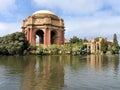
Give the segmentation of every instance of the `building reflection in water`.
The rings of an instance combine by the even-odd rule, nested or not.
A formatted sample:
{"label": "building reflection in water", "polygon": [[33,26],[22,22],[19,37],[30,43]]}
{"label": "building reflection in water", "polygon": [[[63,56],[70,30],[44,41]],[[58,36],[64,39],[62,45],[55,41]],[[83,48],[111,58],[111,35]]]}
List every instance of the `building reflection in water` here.
{"label": "building reflection in water", "polygon": [[95,69],[103,71],[109,68],[111,70],[113,70],[113,73],[117,74],[119,66],[119,55],[108,55],[110,56],[104,55],[88,55],[87,58],[87,65],[89,65],[92,69],[97,70]]}
{"label": "building reflection in water", "polygon": [[63,66],[61,62],[63,58],[56,56],[57,57],[47,56],[48,57],[44,56],[38,56],[35,58],[33,57],[28,65],[25,69],[23,79],[22,81],[21,90],[57,90],[61,89],[64,85],[64,71]]}
{"label": "building reflection in water", "polygon": [[[90,55],[86,56],[41,56],[31,57],[29,62],[26,66],[24,70],[24,73],[23,78],[21,82],[21,90],[60,90],[65,87],[65,80],[69,79],[66,77],[70,77],[69,73],[70,75],[71,73],[69,72],[73,71],[72,74],[75,71],[79,72],[84,71],[89,72],[94,71],[91,73],[98,72],[103,73],[110,72],[107,70],[111,70],[110,73],[114,73],[111,75],[116,75],[113,77],[117,77],[118,73],[119,63],[119,56],[116,55],[112,56],[108,55],[110,56],[102,55]],[[100,75],[102,75],[101,73]]]}
{"label": "building reflection in water", "polygon": [[[0,79],[3,85],[5,85],[6,86],[2,89],[7,90],[8,88],[11,90],[18,90],[16,89],[20,88],[19,90],[62,90],[68,90],[72,89],[68,87],[72,87],[71,86],[76,88],[77,84],[79,89],[80,84],[83,80],[83,83],[85,79],[88,80],[92,78],[93,79],[95,78],[99,81],[104,80],[105,80],[106,76],[109,76],[107,80],[111,81],[111,82],[116,80],[119,79],[120,74],[119,59],[120,59],[119,55],[108,55],[110,56],[104,55],[93,55],[83,56],[85,55],[79,56],[74,56],[66,55],[68,56],[62,55],[64,56],[12,56],[8,57],[4,56],[0,58]],[[101,83],[105,83],[107,82],[102,81]],[[96,78],[97,77],[101,77],[100,78]],[[112,79],[109,78],[114,78]]]}

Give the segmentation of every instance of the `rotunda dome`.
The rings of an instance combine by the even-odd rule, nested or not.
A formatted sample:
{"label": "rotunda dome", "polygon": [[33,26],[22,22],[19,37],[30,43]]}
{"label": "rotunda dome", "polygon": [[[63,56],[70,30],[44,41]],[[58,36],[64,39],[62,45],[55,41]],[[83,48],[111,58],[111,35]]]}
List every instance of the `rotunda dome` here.
{"label": "rotunda dome", "polygon": [[54,15],[56,14],[48,10],[40,10],[35,12],[31,15],[40,14],[50,14]]}

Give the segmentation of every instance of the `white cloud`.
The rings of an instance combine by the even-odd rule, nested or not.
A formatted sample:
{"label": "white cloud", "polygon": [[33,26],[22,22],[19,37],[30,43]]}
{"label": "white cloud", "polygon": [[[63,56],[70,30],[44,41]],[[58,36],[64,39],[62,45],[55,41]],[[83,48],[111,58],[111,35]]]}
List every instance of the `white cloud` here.
{"label": "white cloud", "polygon": [[56,8],[59,9],[65,13],[69,13],[78,14],[82,13],[83,14],[96,12],[96,10],[98,10],[101,6],[102,5],[101,0],[63,0],[65,1],[59,0],[33,0],[38,7],[42,7],[54,9]]}
{"label": "white cloud", "polygon": [[0,37],[4,36],[5,35],[13,33],[18,31],[21,32],[22,31],[21,28],[21,24],[19,22],[13,23],[8,23],[0,22]]}
{"label": "white cloud", "polygon": [[53,10],[57,8],[57,9],[61,10],[61,12],[69,14],[77,14],[81,15],[84,14],[82,15],[87,14],[91,14],[97,12],[102,8],[106,7],[111,9],[111,11],[118,12],[120,13],[120,0],[63,0],[65,1],[61,0],[31,0],[37,5],[33,5],[36,6],[41,7],[49,9],[53,9]]}
{"label": "white cloud", "polygon": [[[49,9],[55,11],[56,9],[61,11],[58,12],[60,12],[62,16],[65,21],[66,32],[65,34],[68,39],[75,35],[79,37],[88,37],[92,38],[94,37],[101,36],[110,37],[111,34],[111,38],[114,33],[120,34],[120,16],[116,13],[120,12],[120,0],[63,0],[32,0],[38,8],[42,8]],[[71,16],[66,16],[66,15],[70,15]]]}
{"label": "white cloud", "polygon": [[120,16],[112,16],[104,18],[102,17],[92,17],[88,18],[90,17],[84,18],[67,18],[65,19],[66,29],[66,38],[69,38],[73,36],[83,37],[87,37],[94,38],[92,37],[102,36],[109,37],[109,36],[114,34],[115,33],[120,34]]}
{"label": "white cloud", "polygon": [[11,12],[9,11],[16,8],[15,0],[0,0],[0,14],[9,14]]}
{"label": "white cloud", "polygon": [[[65,21],[66,37],[69,38],[75,35],[79,36],[80,37],[91,37],[102,36],[106,36],[106,37],[115,33],[119,34],[120,32],[120,16],[118,16],[115,14],[113,13],[118,12],[120,12],[120,0],[63,0],[31,0],[34,2],[34,6],[38,6],[36,7],[41,8],[49,9],[53,11],[57,11],[59,13],[58,9],[59,10],[61,10],[60,13],[62,13],[62,16]],[[0,25],[0,36],[17,31],[21,31],[21,27],[20,23],[6,23],[1,22]],[[16,7],[15,0],[1,0],[0,3],[0,15],[1,13],[3,14],[6,12],[8,12]],[[101,8],[105,9],[103,8],[106,6],[108,6],[107,5],[113,8],[111,10],[111,8],[107,10],[102,10]],[[71,16],[66,16],[66,13],[68,14]],[[74,17],[74,15],[76,16],[78,17]],[[8,13],[7,15],[9,16]]]}

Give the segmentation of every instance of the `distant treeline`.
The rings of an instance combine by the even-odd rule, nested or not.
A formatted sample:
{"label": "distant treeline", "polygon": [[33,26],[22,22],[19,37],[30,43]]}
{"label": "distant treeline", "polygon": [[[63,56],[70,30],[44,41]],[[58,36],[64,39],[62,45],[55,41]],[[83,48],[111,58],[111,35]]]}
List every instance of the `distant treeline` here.
{"label": "distant treeline", "polygon": [[96,41],[94,42],[89,41],[85,38],[83,39],[77,38],[79,37],[74,36],[71,38],[70,39],[68,43],[64,45],[51,45],[47,47],[40,46],[36,47],[36,54],[40,55],[44,55],[49,54],[49,55],[62,54],[70,54],[75,55],[79,55],[83,54],[81,55],[90,54],[111,54],[109,55],[114,54],[119,54],[119,48],[120,48],[118,43],[116,34],[114,34],[113,41],[114,42],[110,42],[105,39],[101,38],[103,39],[99,42],[100,44],[99,49],[97,48],[99,50],[95,50],[93,51],[95,52],[91,52],[92,48],[87,46],[86,43],[93,47],[93,46],[96,47],[96,44],[100,37],[95,38]]}
{"label": "distant treeline", "polygon": [[[88,49],[85,43],[89,43],[89,42],[86,38],[82,39],[78,38],[79,37],[74,36],[71,38],[70,39],[68,43],[64,45],[51,45],[47,47],[41,46],[42,45],[38,46],[30,46],[30,45],[25,36],[24,33],[20,32],[15,32],[17,33],[10,34],[3,37],[0,37],[0,55],[16,55],[33,54],[42,55],[47,54],[51,55],[52,53],[52,55],[59,54],[70,54],[74,55],[85,54],[91,54],[91,49]],[[100,49],[101,47],[100,51],[102,52],[98,53],[98,54],[102,53],[107,54],[105,53],[110,54],[108,53],[113,54],[118,54],[120,48],[118,43],[116,34],[114,34],[113,41],[112,45],[111,43],[111,47],[108,51],[108,43],[105,42],[107,41],[102,40],[101,42],[101,46]],[[100,38],[96,38],[96,40],[98,39]],[[95,54],[97,53],[96,51]],[[93,52],[92,54],[94,54]]]}
{"label": "distant treeline", "polygon": [[30,46],[28,41],[27,41],[25,36],[24,33],[20,32],[15,32],[17,33],[10,34],[3,37],[0,37],[0,55],[22,55],[26,53],[27,53],[28,49],[29,51],[29,46]]}

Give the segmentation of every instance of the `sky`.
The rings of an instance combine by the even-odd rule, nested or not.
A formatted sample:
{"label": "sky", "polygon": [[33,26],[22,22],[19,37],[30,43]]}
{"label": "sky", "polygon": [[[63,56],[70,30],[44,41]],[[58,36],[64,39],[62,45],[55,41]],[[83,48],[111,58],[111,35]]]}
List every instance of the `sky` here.
{"label": "sky", "polygon": [[22,31],[22,29],[21,28],[23,19],[24,19],[31,15],[35,12],[39,10],[47,10],[51,11],[61,18],[65,19],[64,20],[65,28],[65,38],[68,39],[73,38],[71,37],[76,36],[80,38],[84,38],[91,39],[97,37],[105,37],[109,39],[109,40],[113,38],[113,34],[116,33],[118,38],[119,43],[120,41],[120,0],[0,0],[0,37],[18,31]]}

